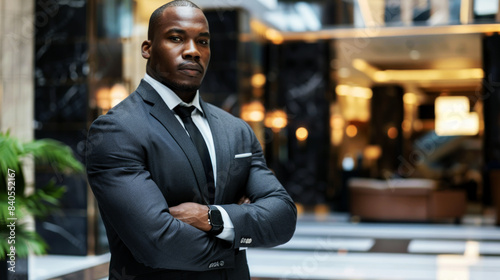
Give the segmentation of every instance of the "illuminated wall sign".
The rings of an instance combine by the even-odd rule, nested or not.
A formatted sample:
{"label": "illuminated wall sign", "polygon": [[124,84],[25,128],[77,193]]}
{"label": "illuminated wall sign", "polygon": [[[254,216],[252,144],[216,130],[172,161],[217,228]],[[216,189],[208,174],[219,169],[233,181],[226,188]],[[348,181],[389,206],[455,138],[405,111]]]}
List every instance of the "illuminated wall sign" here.
{"label": "illuminated wall sign", "polygon": [[479,130],[479,118],[477,112],[470,112],[470,108],[469,99],[464,96],[442,96],[435,99],[435,113],[436,117],[435,122],[435,126],[436,134],[440,136],[463,135],[476,135]]}

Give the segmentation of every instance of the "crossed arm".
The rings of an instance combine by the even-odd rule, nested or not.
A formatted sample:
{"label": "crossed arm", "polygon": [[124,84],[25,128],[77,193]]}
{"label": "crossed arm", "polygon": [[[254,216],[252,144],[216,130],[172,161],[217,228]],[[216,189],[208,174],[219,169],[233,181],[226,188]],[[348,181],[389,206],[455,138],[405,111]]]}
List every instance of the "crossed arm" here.
{"label": "crossed arm", "polygon": [[[220,205],[228,214],[234,225],[235,237],[232,245],[217,238],[211,238],[203,232],[211,229],[208,223],[208,206],[191,202],[183,203],[173,207],[168,207],[162,193],[145,167],[142,150],[137,147],[148,145],[140,135],[147,135],[146,131],[130,131],[131,125],[122,125],[106,118],[95,122],[89,132],[87,151],[87,169],[89,182],[97,199],[107,226],[115,232],[138,261],[154,268],[190,270],[206,270],[212,260],[224,260],[230,266],[234,259],[234,248],[254,246],[274,246],[287,241],[295,230],[296,210],[292,201],[264,162],[260,145],[254,137],[251,142],[253,157],[251,167],[254,171],[250,173],[246,187],[246,196],[239,203]],[[250,240],[244,237],[252,237],[253,244],[240,244],[238,240]],[[181,248],[181,244],[191,244]]]}
{"label": "crossed arm", "polygon": [[[206,232],[210,231],[212,226],[208,222],[208,206],[200,204],[191,202],[186,202],[173,207],[169,207],[170,214],[175,218],[183,222],[201,230]],[[250,204],[250,199],[244,196],[239,200],[238,205],[245,204]]]}

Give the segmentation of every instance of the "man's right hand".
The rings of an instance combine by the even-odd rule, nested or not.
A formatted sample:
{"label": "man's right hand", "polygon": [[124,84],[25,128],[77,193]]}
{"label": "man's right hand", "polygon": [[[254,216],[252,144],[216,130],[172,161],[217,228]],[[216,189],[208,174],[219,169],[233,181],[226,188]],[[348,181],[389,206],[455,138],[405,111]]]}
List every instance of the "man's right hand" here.
{"label": "man's right hand", "polygon": [[245,196],[244,196],[241,198],[240,199],[238,203],[238,205],[246,204],[250,204],[251,202],[249,198]]}

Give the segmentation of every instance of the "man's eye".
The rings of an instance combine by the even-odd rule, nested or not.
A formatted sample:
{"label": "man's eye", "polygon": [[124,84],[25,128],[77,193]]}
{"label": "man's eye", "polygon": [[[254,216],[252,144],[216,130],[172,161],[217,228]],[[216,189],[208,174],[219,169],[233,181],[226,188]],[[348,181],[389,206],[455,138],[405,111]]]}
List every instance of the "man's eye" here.
{"label": "man's eye", "polygon": [[200,40],[199,43],[203,45],[209,45],[209,41],[207,40]]}
{"label": "man's eye", "polygon": [[172,36],[168,38],[174,42],[180,42],[181,40],[181,38],[177,36]]}

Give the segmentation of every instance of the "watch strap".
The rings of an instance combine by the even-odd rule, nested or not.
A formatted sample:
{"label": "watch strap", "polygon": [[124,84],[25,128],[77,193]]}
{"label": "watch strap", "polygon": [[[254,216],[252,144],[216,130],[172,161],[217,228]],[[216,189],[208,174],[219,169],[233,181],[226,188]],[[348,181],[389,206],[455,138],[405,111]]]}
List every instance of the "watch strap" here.
{"label": "watch strap", "polygon": [[212,205],[208,205],[209,210],[208,213],[209,224],[213,227],[207,233],[215,236],[219,234],[223,231],[224,228],[223,223],[222,216],[219,209],[216,206]]}

